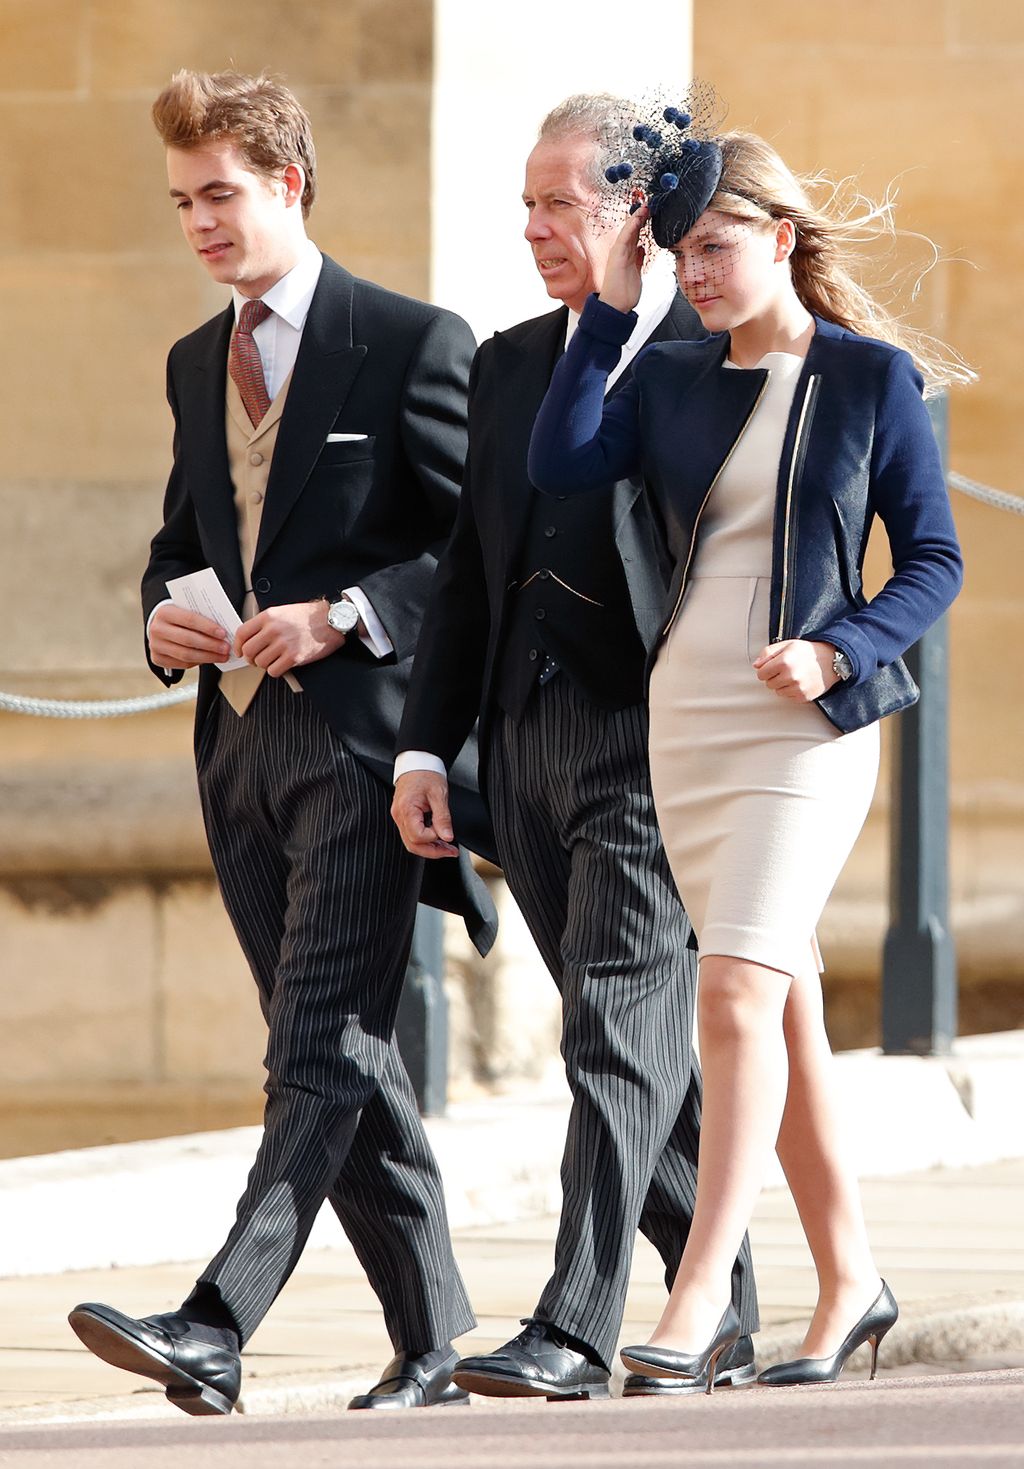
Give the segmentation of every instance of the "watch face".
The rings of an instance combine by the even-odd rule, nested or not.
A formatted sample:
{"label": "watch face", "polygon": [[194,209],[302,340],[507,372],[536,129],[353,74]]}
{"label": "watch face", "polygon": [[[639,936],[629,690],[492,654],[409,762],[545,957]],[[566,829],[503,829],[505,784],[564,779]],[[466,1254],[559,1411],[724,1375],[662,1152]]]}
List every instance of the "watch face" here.
{"label": "watch face", "polygon": [[358,610],[353,603],[345,600],[340,600],[330,605],[327,617],[331,627],[344,634],[350,633],[357,625],[359,618]]}

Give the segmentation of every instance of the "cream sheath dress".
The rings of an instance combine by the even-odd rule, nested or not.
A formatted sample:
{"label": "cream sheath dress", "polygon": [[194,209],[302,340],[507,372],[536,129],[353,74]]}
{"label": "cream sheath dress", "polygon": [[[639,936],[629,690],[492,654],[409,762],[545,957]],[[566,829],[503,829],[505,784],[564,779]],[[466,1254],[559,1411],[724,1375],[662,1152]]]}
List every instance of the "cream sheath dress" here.
{"label": "cream sheath dress", "polygon": [[711,494],[699,522],[693,562],[681,609],[657,657],[650,688],[650,756],[655,805],[672,872],[697,936],[700,954],[732,955],[790,974],[821,966],[814,926],[866,817],[877,778],[880,733],[877,723],[845,735],[836,730],[816,705],[779,697],[758,679],[751,662],[768,643],[772,532],[779,461],[802,357],[769,352],[757,366],[770,369],[768,382],[760,403]]}

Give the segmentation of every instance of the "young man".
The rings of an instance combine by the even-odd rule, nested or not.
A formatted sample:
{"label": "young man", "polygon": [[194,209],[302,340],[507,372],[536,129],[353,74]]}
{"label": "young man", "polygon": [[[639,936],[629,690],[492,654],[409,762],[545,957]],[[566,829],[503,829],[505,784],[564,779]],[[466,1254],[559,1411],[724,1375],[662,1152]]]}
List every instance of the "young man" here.
{"label": "young man", "polygon": [[[466,1401],[451,1381],[452,1340],[475,1322],[451,1251],[441,1183],[392,1034],[422,875],[388,818],[390,757],[429,581],[454,517],[465,449],[465,391],[474,342],[466,323],[452,315],[355,278],[316,249],[304,227],[317,188],[310,120],[292,94],[267,78],[179,73],[154,105],[154,120],[166,147],[170,192],[187,244],[213,279],[232,289],[228,309],[173,346],[168,363],[168,395],[175,422],[174,462],[143,588],[149,663],[167,684],[200,667],[195,742],[200,793],[213,860],[225,903],[254,976],[269,1029],[265,1134],[228,1237],[179,1311],[136,1320],[101,1304],[80,1305],[69,1319],[86,1346],[110,1363],[161,1381],[171,1401],[191,1414],[230,1412],[240,1392],[240,1353],[294,1267],[322,1201],[329,1198],[380,1299],[396,1355],[377,1386],[352,1407],[385,1408]],[[232,646],[217,622],[168,600],[168,581],[212,566],[243,620]],[[438,902],[464,912],[482,949],[493,939],[493,918],[465,860]],[[466,764],[461,776],[468,827],[473,772]],[[234,654],[247,666],[221,674],[215,666]]]}
{"label": "young man", "polygon": [[[621,1320],[637,1225],[660,1250],[670,1285],[683,1249],[695,1200],[700,1087],[691,1049],[696,965],[687,945],[690,929],[669,871],[656,822],[648,768],[644,670],[665,595],[656,532],[636,481],[562,503],[534,492],[526,468],[531,429],[554,367],[589,293],[598,291],[615,232],[602,221],[602,134],[629,119],[629,104],[609,96],[569,98],[546,118],[526,167],[527,243],[557,310],[498,334],[477,352],[470,389],[470,451],[455,531],[438,568],[400,735],[393,811],[409,850],[431,859],[452,853],[447,773],[480,714],[482,768],[501,865],[563,999],[563,1049],[573,1102],[562,1172],[564,1201],[553,1274],[525,1331],[494,1353],[460,1361],[455,1381],[481,1394],[604,1397]],[[672,277],[651,273],[611,391],[645,342],[703,335]],[[757,1306],[747,1245],[734,1272],[734,1295],[746,1333],[757,1329]],[[753,1350],[746,1335],[722,1365],[718,1384],[753,1380]],[[626,1393],[685,1392],[687,1387],[632,1375]]]}

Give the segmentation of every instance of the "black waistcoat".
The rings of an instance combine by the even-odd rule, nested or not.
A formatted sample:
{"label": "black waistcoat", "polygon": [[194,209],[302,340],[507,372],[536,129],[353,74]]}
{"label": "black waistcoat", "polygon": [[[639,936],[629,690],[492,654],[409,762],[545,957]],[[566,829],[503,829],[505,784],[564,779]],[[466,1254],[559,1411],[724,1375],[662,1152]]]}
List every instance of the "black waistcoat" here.
{"label": "black waistcoat", "polygon": [[636,625],[614,532],[612,488],[583,497],[553,498],[534,492],[526,532],[520,550],[515,588],[510,594],[507,624],[496,684],[498,703],[511,716],[519,719],[548,655],[587,699],[602,708],[617,709],[640,701],[643,696],[645,653]]}

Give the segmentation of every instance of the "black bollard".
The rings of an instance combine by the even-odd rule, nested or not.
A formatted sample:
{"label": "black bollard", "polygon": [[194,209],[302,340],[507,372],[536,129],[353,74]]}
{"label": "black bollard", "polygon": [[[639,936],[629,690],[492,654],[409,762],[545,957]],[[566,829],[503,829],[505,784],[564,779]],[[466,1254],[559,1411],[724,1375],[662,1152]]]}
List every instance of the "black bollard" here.
{"label": "black bollard", "polygon": [[[955,948],[948,921],[949,890],[948,623],[944,617],[908,653],[905,660],[922,693],[917,704],[896,717],[891,778],[889,926],[884,945],[882,973],[882,1049],[887,1054],[948,1055],[957,1031],[957,976]],[[945,393],[928,403],[945,470],[948,462],[948,400]]]}
{"label": "black bollard", "polygon": [[417,910],[412,947],[396,1021],[396,1036],[401,1055],[412,1082],[421,1116],[441,1116],[446,1111],[448,1055],[448,1006],[443,983],[444,960],[442,912],[422,905]]}

